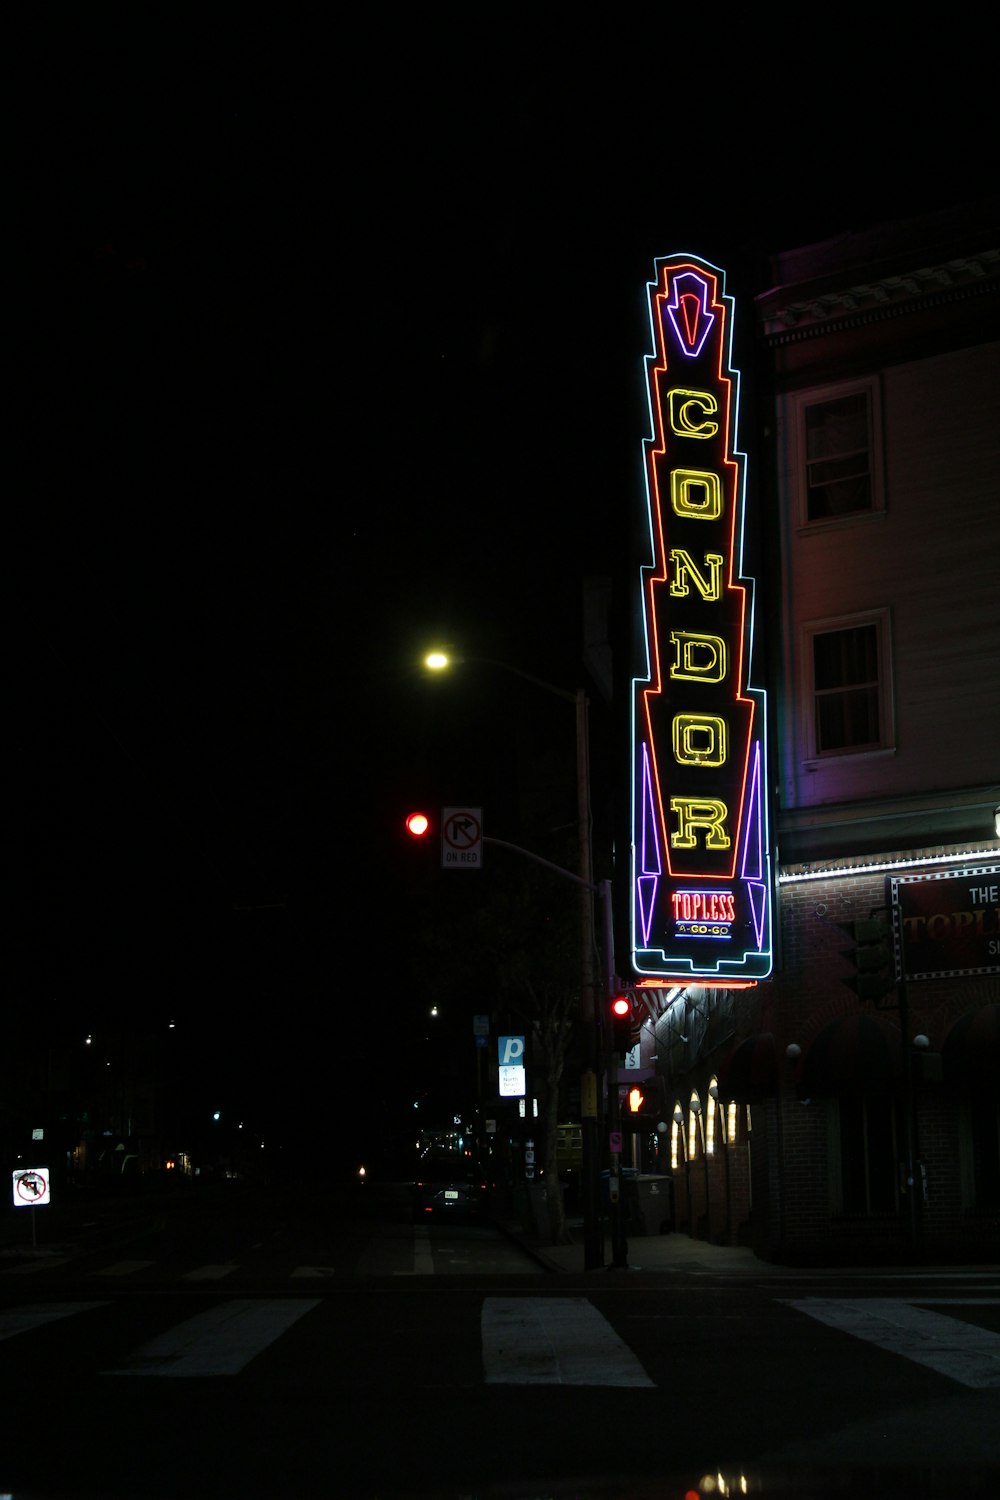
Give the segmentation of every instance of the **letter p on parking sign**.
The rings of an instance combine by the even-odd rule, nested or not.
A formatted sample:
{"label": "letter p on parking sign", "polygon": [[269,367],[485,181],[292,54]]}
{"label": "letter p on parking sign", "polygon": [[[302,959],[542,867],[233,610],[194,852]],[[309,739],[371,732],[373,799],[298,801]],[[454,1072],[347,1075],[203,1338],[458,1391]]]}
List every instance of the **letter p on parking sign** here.
{"label": "letter p on parking sign", "polygon": [[523,1066],[525,1046],[525,1037],[521,1036],[502,1036],[498,1038],[499,1056],[499,1066]]}

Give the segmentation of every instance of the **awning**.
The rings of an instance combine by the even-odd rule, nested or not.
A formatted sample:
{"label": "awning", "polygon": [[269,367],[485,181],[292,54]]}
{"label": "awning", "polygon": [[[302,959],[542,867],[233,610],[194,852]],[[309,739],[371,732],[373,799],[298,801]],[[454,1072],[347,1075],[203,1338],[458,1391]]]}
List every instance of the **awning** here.
{"label": "awning", "polygon": [[902,1072],[900,1030],[882,1017],[859,1013],[841,1017],[821,1030],[806,1051],[801,1061],[798,1083],[800,1096],[804,1098],[836,1094],[849,1091],[875,1093],[892,1089]]}
{"label": "awning", "polygon": [[991,1004],[969,1012],[958,1019],[947,1034],[942,1047],[942,1062],[945,1081],[955,1084],[1000,1087],[1000,1004]]}
{"label": "awning", "polygon": [[766,1032],[740,1042],[721,1064],[718,1070],[719,1097],[727,1101],[734,1100],[741,1103],[753,1103],[776,1093],[778,1086],[777,1052],[773,1033]]}

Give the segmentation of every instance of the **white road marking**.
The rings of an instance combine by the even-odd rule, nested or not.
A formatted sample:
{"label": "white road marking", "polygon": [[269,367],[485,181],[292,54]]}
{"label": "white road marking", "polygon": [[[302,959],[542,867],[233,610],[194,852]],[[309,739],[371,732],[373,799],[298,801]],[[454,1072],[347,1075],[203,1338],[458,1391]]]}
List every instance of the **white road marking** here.
{"label": "white road marking", "polygon": [[414,1239],[414,1274],[434,1275],[435,1271],[429,1233],[429,1229],[424,1225],[417,1229]]}
{"label": "white road marking", "polygon": [[[997,1272],[993,1270],[980,1271],[955,1269],[943,1271],[883,1273],[879,1276],[879,1280],[917,1280],[924,1282],[937,1280],[942,1281],[960,1282],[980,1280],[997,1281]],[[863,1274],[869,1278],[872,1273],[867,1269]]]}
{"label": "white road marking", "polygon": [[[905,1300],[886,1298],[863,1298],[841,1299],[808,1298],[799,1300],[783,1299],[788,1305],[832,1327],[932,1369],[965,1386],[978,1389],[1000,1387],[1000,1335],[917,1305],[926,1299]],[[1000,1299],[975,1298],[969,1305],[1000,1305]],[[952,1307],[964,1305],[956,1300],[949,1302]]]}
{"label": "white road marking", "polygon": [[152,1266],[155,1262],[148,1260],[123,1260],[111,1264],[90,1274],[97,1276],[113,1277],[130,1275]]}
{"label": "white road marking", "polygon": [[495,1384],[552,1384],[592,1386],[651,1387],[655,1384],[611,1326],[586,1298],[485,1298],[480,1319],[485,1382]]}
{"label": "white road marking", "polygon": [[0,1270],[6,1275],[30,1275],[38,1272],[56,1268],[69,1264],[72,1257],[64,1255],[39,1255],[38,1257],[11,1267],[0,1266]]}
{"label": "white road marking", "polygon": [[415,1229],[413,1239],[413,1262],[412,1267],[405,1270],[394,1270],[393,1275],[435,1275],[435,1270],[428,1229],[422,1225]]}
{"label": "white road marking", "polygon": [[207,1264],[184,1274],[183,1280],[219,1280],[231,1274],[238,1269],[238,1263],[229,1263]]}
{"label": "white road marking", "polygon": [[995,1306],[1000,1305],[1000,1295],[994,1296],[968,1296],[963,1294],[959,1296],[941,1297],[929,1297],[917,1296],[912,1299],[912,1304],[919,1307],[936,1306],[950,1307],[954,1309],[975,1306]]}
{"label": "white road marking", "polygon": [[110,1305],[99,1301],[47,1304],[4,1310],[0,1315],[0,1341],[27,1332],[32,1331],[49,1323],[91,1310]]}
{"label": "white road marking", "polygon": [[205,1377],[237,1374],[305,1314],[320,1305],[318,1299],[276,1299],[268,1301],[242,1300],[227,1301],[173,1327],[136,1350],[121,1368],[109,1370],[104,1374],[176,1377]]}

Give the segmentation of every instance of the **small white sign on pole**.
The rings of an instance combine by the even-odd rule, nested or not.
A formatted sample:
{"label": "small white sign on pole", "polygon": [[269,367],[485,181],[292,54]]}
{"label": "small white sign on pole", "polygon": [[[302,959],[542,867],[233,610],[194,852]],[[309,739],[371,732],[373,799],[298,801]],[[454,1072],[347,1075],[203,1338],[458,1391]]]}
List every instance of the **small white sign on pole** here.
{"label": "small white sign on pole", "polygon": [[13,1203],[15,1207],[44,1205],[51,1202],[49,1172],[47,1166],[31,1169],[15,1169],[13,1173]]}
{"label": "small white sign on pole", "polygon": [[526,1077],[525,1068],[518,1066],[500,1066],[498,1072],[498,1093],[500,1097],[509,1098],[523,1098],[526,1093]]}
{"label": "small white sign on pole", "polygon": [[482,829],[482,810],[478,808],[445,808],[442,812],[442,865],[446,868],[479,869],[482,865],[483,836]]}

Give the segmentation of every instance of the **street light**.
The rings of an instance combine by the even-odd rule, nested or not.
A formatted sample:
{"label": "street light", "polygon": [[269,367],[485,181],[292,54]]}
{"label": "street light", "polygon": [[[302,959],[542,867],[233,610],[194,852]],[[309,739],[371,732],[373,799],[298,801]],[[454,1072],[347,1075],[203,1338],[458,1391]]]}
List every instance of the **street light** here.
{"label": "street light", "polygon": [[[586,1113],[586,1097],[591,1094],[596,1109],[599,1053],[597,1043],[597,994],[601,983],[597,965],[593,897],[595,891],[591,842],[588,702],[583,688],[571,692],[501,660],[484,657],[468,657],[436,648],[426,653],[423,659],[426,669],[440,673],[453,665],[484,665],[505,671],[575,706],[578,851],[580,898],[582,981],[580,1003],[580,1018],[584,1047],[583,1065],[584,1079],[592,1075],[593,1088],[581,1087],[581,1123],[583,1167],[584,1268],[595,1269],[603,1265],[603,1240],[599,1220],[598,1181],[599,1167],[597,1115]],[[614,970],[610,900],[605,902],[605,959],[604,994],[611,993]]]}
{"label": "street light", "polygon": [[493,667],[518,677],[566,701],[579,704],[581,698],[586,704],[586,699],[582,689],[571,691],[553,684],[505,661],[487,657],[462,655],[436,648],[424,655],[423,665],[431,671],[442,672],[453,666],[472,665],[483,665]]}

